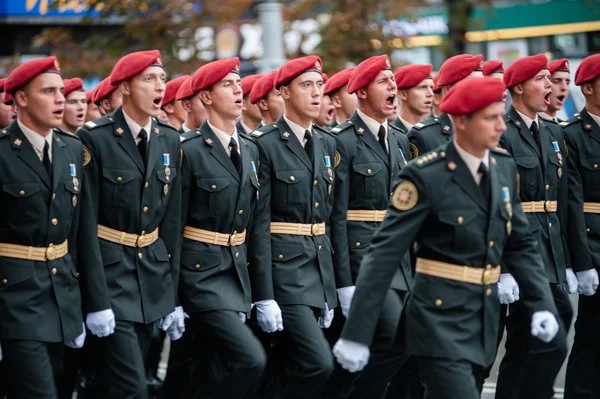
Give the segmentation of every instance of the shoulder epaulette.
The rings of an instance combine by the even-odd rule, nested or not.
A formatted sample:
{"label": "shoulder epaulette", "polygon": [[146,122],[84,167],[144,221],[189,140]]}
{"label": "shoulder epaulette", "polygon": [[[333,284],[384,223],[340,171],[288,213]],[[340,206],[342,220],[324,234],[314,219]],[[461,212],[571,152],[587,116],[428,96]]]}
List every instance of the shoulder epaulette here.
{"label": "shoulder epaulette", "polygon": [[402,130],[393,124],[389,123],[388,122],[388,127],[390,128],[396,133],[404,134]]}
{"label": "shoulder epaulette", "polygon": [[314,129],[316,132],[317,133],[327,135],[331,135],[331,131],[325,128],[319,127],[321,126],[313,125]]}
{"label": "shoulder epaulette", "polygon": [[331,129],[331,133],[333,134],[337,134],[350,127],[353,127],[354,123],[350,120],[348,119],[344,121],[336,126],[335,128]]}
{"label": "shoulder epaulette", "polygon": [[422,128],[438,124],[440,124],[439,117],[430,117],[425,120],[421,122],[416,123],[413,127],[413,129],[417,130],[421,130]]}
{"label": "shoulder epaulette", "polygon": [[499,154],[510,157],[510,156],[509,152],[505,149],[500,147],[497,147],[491,150],[491,151],[495,153],[495,154]]}
{"label": "shoulder epaulette", "polygon": [[258,138],[268,133],[278,130],[277,125],[278,127],[277,123],[271,123],[264,126],[259,129],[252,132],[251,136],[255,138]]}
{"label": "shoulder epaulette", "polygon": [[444,159],[446,155],[444,151],[436,152],[438,151],[432,151],[434,152],[429,152],[420,156],[410,163],[413,163],[420,167],[421,167],[425,165],[436,163],[434,162]]}
{"label": "shoulder epaulette", "polygon": [[581,117],[577,114],[573,116],[573,117],[566,121],[560,123],[559,125],[562,127],[564,127],[577,123],[581,121]]}
{"label": "shoulder epaulette", "polygon": [[79,141],[80,141],[79,137],[76,135],[59,128],[53,128],[54,132],[65,136],[70,137]]}
{"label": "shoulder epaulette", "polygon": [[202,135],[200,130],[199,128],[197,129],[188,131],[180,135],[180,141],[183,142],[197,137],[201,137]]}
{"label": "shoulder epaulette", "polygon": [[170,123],[159,118],[157,118],[155,117],[154,119],[157,123],[158,124],[162,126],[168,127],[176,131],[178,130],[172,125]]}
{"label": "shoulder epaulette", "polygon": [[3,129],[0,132],[0,139],[5,137],[9,137],[8,127]]}
{"label": "shoulder epaulette", "polygon": [[113,120],[107,116],[104,116],[97,119],[90,121],[87,122],[83,125],[89,129],[94,129],[98,127],[107,125],[113,123]]}

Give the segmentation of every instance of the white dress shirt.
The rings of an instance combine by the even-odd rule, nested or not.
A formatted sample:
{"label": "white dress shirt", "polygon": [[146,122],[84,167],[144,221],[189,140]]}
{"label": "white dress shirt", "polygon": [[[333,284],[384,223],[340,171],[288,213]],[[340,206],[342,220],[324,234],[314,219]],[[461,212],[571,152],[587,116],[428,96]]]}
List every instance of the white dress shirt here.
{"label": "white dress shirt", "polygon": [[235,129],[233,135],[230,135],[223,131],[218,129],[212,125],[207,121],[208,125],[212,130],[215,134],[223,146],[228,156],[231,156],[231,151],[230,142],[232,137],[237,144],[238,153],[241,153],[239,137],[238,136],[237,129]]}
{"label": "white dress shirt", "polygon": [[525,123],[528,129],[531,129],[531,126],[534,121],[535,121],[539,129],[540,124],[539,123],[539,118],[537,114],[536,115],[535,119],[532,119],[523,114],[517,110],[517,112],[521,117]]}
{"label": "white dress shirt", "polygon": [[43,160],[45,143],[47,142],[49,146],[49,161],[52,162],[52,154],[53,134],[52,130],[45,136],[35,132],[27,127],[17,118],[17,122],[19,127],[33,147],[41,162]]}
{"label": "white dress shirt", "polygon": [[389,152],[388,139],[387,141],[388,135],[388,123],[386,119],[383,124],[379,123],[379,122],[363,113],[360,109],[356,109],[359,116],[363,121],[367,127],[375,137],[376,141],[380,140],[378,135],[380,127],[383,126],[385,130],[385,142],[386,148]]}
{"label": "white dress shirt", "polygon": [[127,115],[123,109],[123,114],[126,122],[133,136],[136,145],[138,145],[142,138],[139,138],[139,134],[142,128],[146,131],[147,136],[147,140],[148,146],[150,140],[151,134],[152,122],[152,118],[149,118],[149,123],[145,126],[142,127]]}
{"label": "white dress shirt", "polygon": [[411,124],[405,120],[403,118],[399,117],[400,121],[404,124],[407,129],[407,131],[410,131],[414,126],[415,125]]}
{"label": "white dress shirt", "polygon": [[599,116],[589,113],[589,110],[588,113],[595,122],[600,126],[600,116]]}
{"label": "white dress shirt", "polygon": [[283,118],[299,141],[302,147],[304,147],[307,141],[304,136],[305,136],[305,131],[307,130],[311,132],[312,135],[312,124],[309,128],[305,128],[289,120],[284,113]]}
{"label": "white dress shirt", "polygon": [[484,157],[481,159],[467,152],[463,149],[453,140],[453,144],[459,155],[466,165],[474,179],[477,184],[479,184],[481,180],[481,175],[478,171],[481,163],[483,162],[487,170],[489,170],[489,150],[486,150]]}

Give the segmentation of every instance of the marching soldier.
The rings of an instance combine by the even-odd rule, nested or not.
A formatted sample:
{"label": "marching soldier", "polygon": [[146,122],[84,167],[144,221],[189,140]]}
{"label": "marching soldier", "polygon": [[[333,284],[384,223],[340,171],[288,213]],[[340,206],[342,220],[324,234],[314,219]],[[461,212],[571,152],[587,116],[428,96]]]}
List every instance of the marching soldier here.
{"label": "marching soldier", "polygon": [[[99,251],[88,254],[90,261],[101,262],[104,266],[101,282],[106,285],[102,293],[89,298],[91,304],[87,309],[86,324],[93,334],[101,338],[91,340],[101,358],[101,372],[110,397],[126,397],[147,398],[144,362],[155,321],[175,341],[184,331],[184,313],[177,300],[181,225],[180,139],[176,131],[168,124],[157,119],[165,89],[165,76],[159,51],[154,50],[127,54],[114,66],[109,82],[123,94],[123,105],[111,114],[85,124],[78,132],[85,150],[84,175],[90,182],[94,211],[85,216],[88,223],[98,223]],[[113,335],[109,334],[116,321]]]}
{"label": "marching soldier", "polygon": [[189,78],[189,75],[183,75],[171,80],[166,83],[165,93],[162,105],[162,109],[167,115],[167,120],[171,125],[177,129],[179,129],[186,119],[187,114],[180,101],[176,99],[176,94],[185,80]]}
{"label": "marching soldier", "polygon": [[268,124],[273,123],[283,115],[284,106],[284,102],[279,91],[274,86],[274,79],[276,72],[275,70],[264,75],[256,81],[250,94],[250,102],[257,105],[261,114],[262,119],[259,124],[259,128]]}
{"label": "marching soldier", "polygon": [[347,85],[354,68],[347,68],[335,74],[328,79],[323,92],[330,97],[332,103],[335,108],[335,117],[329,127],[334,128],[339,124],[343,122],[353,115],[357,107],[357,99],[356,94],[350,94],[347,90]]}
{"label": "marching soldier", "polygon": [[565,101],[569,93],[569,86],[571,81],[570,77],[569,64],[567,59],[562,59],[549,62],[547,66],[551,76],[550,80],[552,84],[552,92],[549,98],[549,102],[547,110],[544,112],[540,112],[539,115],[544,121],[555,124],[561,123],[562,121],[557,115],[558,112],[563,109]]}
{"label": "marching soldier", "polygon": [[417,240],[416,275],[406,307],[399,337],[405,350],[417,358],[431,399],[449,398],[480,399],[476,383],[481,369],[491,363],[495,355],[499,308],[496,291],[501,259],[529,292],[527,304],[531,314],[531,334],[545,341],[552,340],[558,329],[554,306],[534,237],[529,233],[518,195],[517,171],[512,160],[503,152],[494,150],[505,128],[503,120],[505,91],[504,83],[494,78],[467,79],[450,90],[442,102],[442,111],[452,116],[455,127],[453,140],[418,158],[403,169],[381,228],[376,234],[364,259],[344,333],[334,348],[334,355],[343,366],[353,372],[362,369],[369,359],[369,347],[387,290],[397,269],[398,254],[403,253]]}
{"label": "marching soldier", "polygon": [[7,94],[4,90],[4,87],[6,79],[0,79],[0,128],[4,128],[11,124],[14,119],[16,118],[16,114],[13,109],[12,105],[5,104],[5,98]]}
{"label": "marching soldier", "polygon": [[504,70],[502,61],[498,60],[487,60],[483,64],[482,72],[484,76],[488,76],[500,79],[504,79]]}
{"label": "marching soldier", "polygon": [[430,114],[433,101],[433,82],[431,74],[432,68],[432,64],[411,64],[399,68],[394,72],[397,88],[398,96],[401,101],[400,111],[399,115],[393,123],[405,136],[412,128],[415,124],[427,119]]}
{"label": "marching soldier", "polygon": [[94,91],[96,90],[90,90],[86,92],[87,111],[86,109],[85,123],[86,122],[96,119],[101,117],[102,115],[99,110],[97,105],[93,103],[93,99]]}
{"label": "marching soldier", "polygon": [[186,113],[186,117],[184,122],[178,130],[180,134],[192,130],[198,129],[205,121],[207,117],[207,113],[205,108],[197,94],[192,91],[191,86],[193,79],[190,77],[185,80],[177,92],[176,97],[176,101],[179,101]]}
{"label": "marching soldier", "polygon": [[[442,113],[437,116],[433,116],[421,122],[415,124],[413,128],[409,131],[408,136],[410,142],[411,160],[432,150],[440,145],[450,141],[453,132],[451,123],[449,118],[446,114]],[[445,61],[439,71],[436,85],[441,88],[441,98],[443,98],[452,86],[461,80],[471,77],[482,77],[483,57],[480,55],[474,56],[465,54],[452,57]]]}
{"label": "marching soldier", "polygon": [[[275,89],[280,91],[285,103],[285,113],[274,123],[265,126],[253,134],[260,152],[259,180],[260,184],[260,199],[258,209],[270,216],[271,241],[261,243],[272,256],[273,280],[275,299],[282,309],[284,330],[278,334],[278,341],[273,349],[273,357],[281,356],[283,363],[272,365],[280,378],[276,380],[275,397],[294,398],[318,398],[334,368],[329,345],[321,329],[329,327],[337,302],[336,287],[330,242],[326,234],[325,222],[329,220],[333,203],[335,140],[328,134],[311,124],[318,115],[323,84],[320,57],[308,56],[289,61],[278,70],[275,79]],[[269,225],[255,228],[268,231]]]}
{"label": "marching soldier", "polygon": [[250,97],[252,89],[255,83],[264,75],[260,74],[245,76],[241,81],[243,93],[243,105],[242,114],[236,126],[239,132],[247,136],[251,134],[255,130],[261,127],[260,125],[262,117],[260,110],[256,104],[250,101]]}
{"label": "marching soldier", "polygon": [[87,101],[85,92],[83,88],[83,81],[79,78],[73,78],[71,79],[64,79],[64,88],[65,106],[62,125],[61,128],[70,133],[74,134],[85,122],[87,107]]}
{"label": "marching soldier", "polygon": [[319,115],[315,120],[314,124],[328,131],[331,128],[329,126],[332,124],[335,118],[335,107],[332,102],[331,97],[327,94],[323,94],[321,104]]}
{"label": "marching soldier", "polygon": [[[496,393],[496,398],[516,399],[549,398],[553,396],[554,381],[566,355],[566,332],[571,324],[572,312],[570,302],[565,292],[574,293],[577,288],[577,281],[571,267],[566,243],[567,209],[567,166],[563,132],[558,126],[542,121],[537,114],[546,110],[551,92],[550,76],[545,55],[541,54],[516,60],[505,70],[504,81],[511,94],[512,105],[505,116],[507,128],[499,143],[515,160],[520,179],[519,191],[523,210],[529,222],[529,231],[536,237],[546,275],[548,286],[552,294],[562,328],[558,337],[551,343],[542,343],[528,337],[530,312],[523,300],[532,294],[519,286],[508,270],[503,269],[498,289],[501,302],[510,304],[506,324],[507,331],[506,352],[501,364]],[[518,300],[521,291],[523,299]]]}
{"label": "marching soldier", "polygon": [[600,368],[597,362],[600,351],[597,335],[599,323],[598,313],[600,297],[596,292],[599,283],[597,269],[600,265],[598,251],[600,240],[599,231],[600,196],[594,185],[597,181],[600,147],[600,53],[586,58],[580,64],[575,76],[575,84],[580,86],[586,101],[585,107],[578,116],[560,124],[564,130],[568,153],[567,160],[569,167],[568,183],[569,187],[569,197],[568,208],[569,212],[567,234],[574,269],[578,281],[579,299],[574,341],[568,361],[565,385],[565,399],[594,398],[600,395],[597,382],[600,377]]}
{"label": "marching soldier", "polygon": [[5,81],[4,90],[10,94],[18,106],[17,120],[0,132],[0,201],[3,205],[0,214],[0,312],[0,338],[4,388],[10,398],[56,398],[57,394],[53,372],[58,373],[53,355],[61,353],[62,343],[72,348],[82,348],[86,335],[82,317],[80,289],[78,281],[79,271],[85,279],[93,273],[84,273],[85,269],[91,269],[95,265],[80,261],[77,242],[83,237],[94,233],[93,225],[82,223],[80,215],[92,205],[80,197],[88,188],[88,182],[82,174],[84,154],[81,143],[75,136],[58,128],[61,123],[64,111],[64,87],[57,59],[53,56],[27,62],[17,67]]}
{"label": "marching soldier", "polygon": [[110,76],[102,81],[94,90],[93,101],[98,107],[99,112],[104,116],[114,112],[122,105],[122,94],[120,90],[117,90],[118,86],[115,86],[110,83]]}

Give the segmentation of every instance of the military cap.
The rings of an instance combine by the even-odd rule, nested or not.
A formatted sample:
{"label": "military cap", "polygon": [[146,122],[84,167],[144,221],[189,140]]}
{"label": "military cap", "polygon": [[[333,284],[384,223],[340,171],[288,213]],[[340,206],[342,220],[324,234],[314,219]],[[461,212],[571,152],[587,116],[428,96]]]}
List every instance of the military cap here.
{"label": "military cap", "polygon": [[438,83],[439,79],[439,73],[432,77],[434,78],[432,79],[434,84],[433,91],[435,93],[439,93],[441,90],[441,88]]}
{"label": "military cap", "polygon": [[230,73],[235,73],[239,75],[239,60],[238,56],[233,58],[228,58],[219,60],[206,64],[201,67],[194,73],[191,85],[191,90],[195,93],[208,89],[220,81]]}
{"label": "military cap", "polygon": [[86,100],[88,104],[92,102],[93,100],[93,96],[95,89],[94,89],[86,92]]}
{"label": "military cap", "polygon": [[163,106],[175,100],[176,100],[176,95],[178,91],[182,85],[190,76],[188,75],[184,75],[171,80],[166,83],[165,92],[162,102]]}
{"label": "military cap", "polygon": [[110,84],[114,86],[143,72],[147,67],[155,66],[162,67],[161,53],[157,50],[149,50],[147,51],[143,51],[131,53],[121,58],[114,67],[110,75]]}
{"label": "military cap", "polygon": [[31,60],[18,66],[8,77],[5,83],[5,92],[12,94],[38,76],[43,73],[56,73],[60,74],[60,68],[59,63],[56,57],[52,56],[43,58]]}
{"label": "military cap", "polygon": [[537,54],[539,55],[523,57],[515,61],[506,68],[504,75],[504,82],[507,88],[509,88],[524,82],[529,79],[532,78],[543,69],[547,69],[547,57],[543,54]]}
{"label": "military cap", "polygon": [[249,75],[241,79],[241,83],[244,97],[250,93],[253,87],[258,80],[259,79],[264,75],[262,74],[255,74],[253,75]]}
{"label": "military cap", "polygon": [[371,57],[361,62],[353,71],[350,77],[348,85],[348,93],[352,94],[365,87],[374,80],[377,75],[383,70],[391,70],[391,65],[387,55],[380,55]]}
{"label": "military cap", "polygon": [[504,73],[503,62],[499,60],[488,60],[483,63],[483,66],[482,71],[484,76],[488,76],[492,74],[493,73]]}
{"label": "military cap", "polygon": [[574,81],[576,85],[580,85],[584,83],[588,82],[594,79],[600,75],[600,54],[595,54],[585,58],[580,64],[576,72]]}
{"label": "military cap", "polygon": [[67,79],[63,79],[64,89],[64,96],[66,97],[70,94],[75,91],[84,91],[83,85],[83,81],[79,78],[75,78]]}
{"label": "military cap", "polygon": [[286,85],[294,79],[304,73],[309,72],[313,72],[322,73],[322,60],[317,56],[311,55],[294,59],[287,62],[277,70],[274,80],[275,88],[278,89],[282,86]]}
{"label": "military cap", "polygon": [[177,92],[175,98],[178,102],[179,101],[190,98],[196,94],[192,91],[191,86],[193,80],[193,76],[190,76],[182,83]]}
{"label": "military cap", "polygon": [[567,59],[563,58],[564,59],[555,60],[548,62],[547,66],[549,71],[551,75],[558,71],[566,72],[570,72],[569,67],[569,63]]}
{"label": "military cap", "polygon": [[439,76],[437,84],[441,87],[447,85],[451,85],[465,78],[475,71],[482,71],[483,65],[483,56],[481,55],[460,54],[447,59],[442,65],[439,72]]}
{"label": "military cap", "polygon": [[327,81],[325,85],[324,91],[324,95],[327,95],[339,89],[348,84],[349,80],[354,68],[347,68],[331,76]]}
{"label": "military cap", "polygon": [[268,73],[261,76],[254,84],[251,90],[249,99],[252,104],[256,104],[260,99],[265,98],[274,87],[274,78],[277,71],[272,71]]}
{"label": "military cap", "polygon": [[110,76],[101,81],[100,84],[94,89],[94,93],[92,99],[95,105],[100,105],[100,101],[105,98],[112,94],[113,92],[117,90],[117,86],[110,85],[111,80]]}
{"label": "military cap", "polygon": [[441,111],[450,115],[466,115],[474,113],[482,109],[495,102],[502,101],[505,97],[506,86],[502,80],[491,77],[485,77],[480,79],[466,79],[459,82],[451,88],[442,101],[441,106]]}
{"label": "military cap", "polygon": [[397,69],[394,74],[396,83],[398,89],[408,89],[415,86],[427,78],[432,79],[431,74],[433,68],[431,64],[411,64],[403,66]]}

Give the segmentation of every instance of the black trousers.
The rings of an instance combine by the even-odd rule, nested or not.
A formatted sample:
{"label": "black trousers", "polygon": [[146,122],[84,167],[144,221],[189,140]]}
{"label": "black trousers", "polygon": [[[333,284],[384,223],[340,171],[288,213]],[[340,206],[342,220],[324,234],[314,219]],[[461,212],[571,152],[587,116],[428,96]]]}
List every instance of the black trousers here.
{"label": "black trousers", "polygon": [[546,343],[531,335],[531,314],[525,307],[522,299],[510,305],[506,322],[507,337],[506,344],[506,353],[501,363],[496,390],[496,399],[551,399],[554,395],[553,385],[556,377],[562,365],[567,353],[566,338],[567,330],[570,326],[573,315],[573,311],[568,296],[555,284],[551,284],[551,289],[558,312],[559,332],[552,342]]}
{"label": "black trousers", "polygon": [[427,399],[480,399],[480,394],[476,383],[481,379],[482,367],[465,360],[453,360],[437,358],[421,357],[417,357],[418,362],[422,377],[427,389]]}
{"label": "black trousers", "polygon": [[597,334],[600,330],[600,293],[591,296],[579,295],[578,313],[575,325],[575,334],[574,341],[568,361],[567,367],[564,399],[593,399],[600,398],[600,341]]}
{"label": "black trousers", "polygon": [[99,367],[97,371],[99,381],[101,381],[110,399],[144,399],[148,397],[145,369],[145,359],[152,335],[154,323],[146,324],[117,320],[115,332],[109,336],[101,338],[88,334],[89,343],[93,348]]}
{"label": "black trousers", "polygon": [[284,330],[276,334],[270,355],[267,375],[270,380],[266,382],[268,387],[268,397],[280,399],[296,399],[317,398],[321,395],[330,376],[333,371],[333,356],[329,345],[322,330],[316,323],[321,310],[305,305],[279,305],[282,311]]}
{"label": "black trousers", "polygon": [[240,321],[238,312],[227,310],[218,310],[191,314],[187,324],[193,333],[196,346],[202,343],[203,349],[201,353],[205,356],[199,360],[193,373],[196,392],[192,392],[185,398],[217,398],[222,399],[237,398],[241,399],[249,397],[257,390],[264,372],[267,361],[266,356],[261,344],[248,327]]}
{"label": "black trousers", "polygon": [[55,382],[58,360],[55,354],[60,352],[61,343],[49,343],[26,340],[2,340],[1,343],[3,356],[2,365],[4,387],[8,399],[54,399],[58,398]]}

